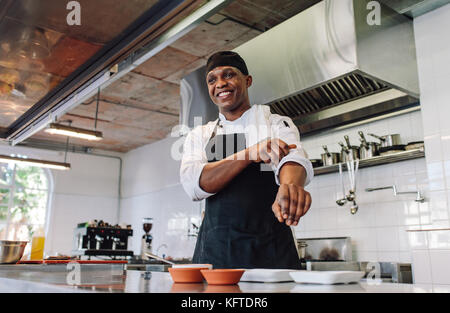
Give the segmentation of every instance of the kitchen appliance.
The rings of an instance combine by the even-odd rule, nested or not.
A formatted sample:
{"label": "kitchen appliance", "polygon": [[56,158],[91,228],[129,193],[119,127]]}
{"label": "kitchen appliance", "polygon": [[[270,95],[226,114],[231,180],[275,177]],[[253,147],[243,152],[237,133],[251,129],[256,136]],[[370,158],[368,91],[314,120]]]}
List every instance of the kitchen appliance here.
{"label": "kitchen appliance", "polygon": [[[291,117],[302,135],[308,134],[367,119],[395,113],[419,109],[419,90],[413,21],[382,4],[380,18],[380,25],[372,26],[367,23],[368,7],[369,0],[324,0],[307,9],[233,50],[243,56],[254,82],[249,90],[250,103],[270,105],[273,112],[282,115]],[[182,101],[182,121],[191,121],[196,114],[190,114],[193,110],[206,111],[210,105],[206,87],[195,92],[196,86],[185,79],[185,89],[191,92],[189,99],[196,92],[205,94],[196,101]],[[212,116],[202,115],[205,122],[216,119],[217,115]],[[199,78],[204,82],[204,75],[198,74]]]}
{"label": "kitchen appliance", "polygon": [[28,242],[26,241],[16,241],[4,240],[0,240],[0,264],[14,264],[18,262],[22,257],[26,246]]}
{"label": "kitchen appliance", "polygon": [[128,239],[133,235],[133,231],[129,225],[127,228],[122,228],[118,225],[114,226],[107,224],[94,225],[86,223],[81,223],[75,228],[72,254],[78,256],[97,256],[122,257],[133,256],[133,251],[128,249]]}
{"label": "kitchen appliance", "polygon": [[[412,273],[412,268],[411,264],[407,263],[383,262],[371,262],[363,261],[359,262],[355,261],[344,261],[346,262],[339,261],[335,262],[331,261],[327,262],[319,261],[311,261],[313,260],[307,262],[306,270],[311,271],[364,271],[369,279],[371,278],[379,278],[386,282],[398,283],[413,284]],[[376,274],[379,277],[375,277]]]}
{"label": "kitchen appliance", "polygon": [[379,155],[379,150],[380,144],[375,142],[367,142],[363,132],[359,131],[358,133],[360,137],[361,146],[360,147],[360,159],[368,159]]}
{"label": "kitchen appliance", "polygon": [[412,269],[412,265],[409,263],[383,262],[360,262],[360,270],[364,271],[368,274],[378,268],[380,272],[378,277],[384,281],[395,283],[413,284]]}
{"label": "kitchen appliance", "polygon": [[297,245],[302,244],[306,244],[305,249],[305,261],[338,261],[342,262],[347,261],[352,261],[352,254],[351,237],[327,237],[325,238],[297,238]]}
{"label": "kitchen appliance", "polygon": [[333,152],[329,152],[327,147],[325,144],[323,147],[325,153],[321,154],[322,161],[324,166],[335,165],[333,164],[338,164],[340,160],[340,154],[338,153]]}
{"label": "kitchen appliance", "polygon": [[362,269],[360,263],[355,261],[319,261],[311,260],[306,262],[306,270],[311,271],[359,271]]}
{"label": "kitchen appliance", "polygon": [[145,233],[142,237],[141,242],[141,255],[142,259],[146,260],[147,259],[148,261],[149,256],[150,255],[147,255],[152,253],[152,242],[153,238],[150,232],[153,226],[153,218],[143,218],[143,229]]}

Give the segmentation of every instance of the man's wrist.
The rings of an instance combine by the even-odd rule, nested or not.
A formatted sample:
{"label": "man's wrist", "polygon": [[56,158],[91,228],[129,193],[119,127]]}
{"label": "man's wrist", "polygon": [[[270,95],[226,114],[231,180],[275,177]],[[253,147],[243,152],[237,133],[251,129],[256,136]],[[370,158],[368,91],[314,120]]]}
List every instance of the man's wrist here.
{"label": "man's wrist", "polygon": [[306,174],[307,176],[306,170],[301,164],[294,162],[289,162],[291,161],[284,163],[279,172],[280,185],[281,184],[291,184],[304,188],[306,179]]}

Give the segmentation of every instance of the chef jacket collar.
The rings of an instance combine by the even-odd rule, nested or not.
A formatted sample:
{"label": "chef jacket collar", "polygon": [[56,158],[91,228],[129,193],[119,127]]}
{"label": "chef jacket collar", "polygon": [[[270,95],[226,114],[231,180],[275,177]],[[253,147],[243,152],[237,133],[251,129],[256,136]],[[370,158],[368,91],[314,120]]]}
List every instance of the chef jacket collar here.
{"label": "chef jacket collar", "polygon": [[251,106],[250,109],[249,109],[242,114],[239,118],[233,121],[231,121],[227,120],[225,116],[221,113],[219,111],[219,120],[221,124],[230,124],[235,123],[244,119],[251,113],[249,112],[253,110],[253,106]]}

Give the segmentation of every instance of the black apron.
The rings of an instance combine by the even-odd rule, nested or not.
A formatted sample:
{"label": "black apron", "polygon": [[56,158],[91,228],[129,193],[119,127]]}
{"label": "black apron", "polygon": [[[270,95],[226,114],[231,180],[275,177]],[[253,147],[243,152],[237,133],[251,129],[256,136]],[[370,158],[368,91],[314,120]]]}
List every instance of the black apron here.
{"label": "black apron", "polygon": [[[226,187],[216,194],[206,199],[205,215],[199,233],[193,257],[193,263],[212,264],[214,268],[271,268],[300,269],[300,262],[291,229],[283,223],[278,222],[272,211],[272,206],[278,190],[272,171],[261,171],[260,164],[252,163],[232,180]],[[206,149],[209,162],[218,161],[246,148],[245,134],[216,135],[217,123]]]}

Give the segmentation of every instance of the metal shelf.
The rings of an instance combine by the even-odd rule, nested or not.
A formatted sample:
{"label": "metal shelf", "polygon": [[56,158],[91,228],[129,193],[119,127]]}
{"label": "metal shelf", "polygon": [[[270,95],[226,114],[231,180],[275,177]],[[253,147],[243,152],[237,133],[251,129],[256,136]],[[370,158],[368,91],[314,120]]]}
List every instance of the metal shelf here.
{"label": "metal shelf", "polygon": [[[359,164],[359,168],[362,168],[375,166],[414,159],[421,158],[425,157],[425,153],[424,148],[419,148],[421,149],[417,149],[406,151],[384,156],[379,156],[373,157],[369,159],[360,160]],[[336,165],[318,167],[314,169],[314,175],[316,176],[338,172],[339,172],[339,164],[334,164]],[[346,163],[342,163],[343,165],[343,170],[347,169]]]}

